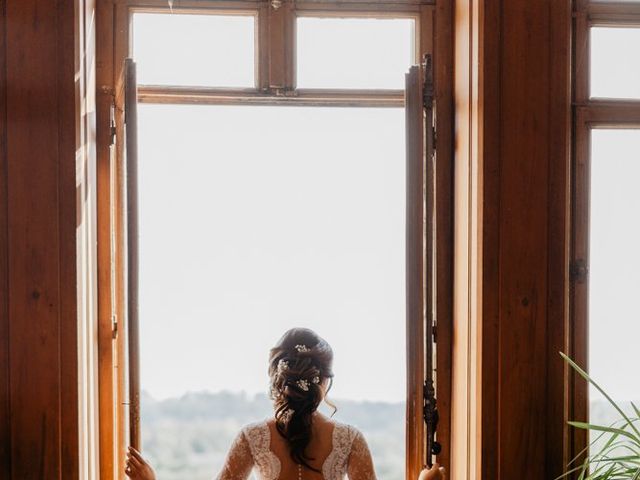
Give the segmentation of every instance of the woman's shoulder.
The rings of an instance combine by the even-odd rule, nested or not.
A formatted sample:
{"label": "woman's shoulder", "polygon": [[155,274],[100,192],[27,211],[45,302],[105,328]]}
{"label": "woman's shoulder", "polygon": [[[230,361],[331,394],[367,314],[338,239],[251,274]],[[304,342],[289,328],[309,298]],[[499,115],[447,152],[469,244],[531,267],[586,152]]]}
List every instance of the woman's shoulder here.
{"label": "woman's shoulder", "polygon": [[333,435],[334,439],[337,439],[342,442],[346,442],[350,444],[357,438],[363,436],[360,430],[355,426],[351,424],[342,422],[335,420],[331,419],[329,420],[333,425],[333,429],[334,433]]}
{"label": "woman's shoulder", "polygon": [[238,439],[246,444],[249,448],[254,456],[254,457],[269,448],[270,442],[270,432],[267,420],[262,420],[249,423],[242,426],[238,435]]}
{"label": "woman's shoulder", "polygon": [[247,423],[242,426],[240,431],[245,434],[250,433],[261,431],[268,430],[269,426],[269,419],[262,419]]}
{"label": "woman's shoulder", "polygon": [[336,428],[355,433],[359,433],[360,432],[359,428],[355,425],[350,423],[343,422],[339,420],[332,418],[325,417],[327,422],[328,422],[334,425],[334,428]]}

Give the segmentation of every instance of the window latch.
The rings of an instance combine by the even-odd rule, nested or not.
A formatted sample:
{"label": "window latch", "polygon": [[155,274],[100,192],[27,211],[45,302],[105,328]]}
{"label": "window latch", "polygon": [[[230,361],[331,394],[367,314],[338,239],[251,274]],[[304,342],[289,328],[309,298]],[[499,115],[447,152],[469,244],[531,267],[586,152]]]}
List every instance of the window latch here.
{"label": "window latch", "polygon": [[432,378],[428,378],[424,384],[424,397],[423,414],[426,427],[426,444],[427,464],[430,468],[433,464],[433,456],[441,453],[442,448],[440,443],[435,440],[435,437],[439,420],[439,415],[436,403],[434,383]]}
{"label": "window latch", "polygon": [[118,325],[117,318],[114,314],[112,317],[112,338],[115,340],[117,338],[118,330]]}
{"label": "window latch", "polygon": [[583,283],[585,282],[588,276],[589,272],[589,268],[586,263],[584,259],[579,259],[572,262],[570,266],[570,278],[572,282]]}
{"label": "window latch", "polygon": [[432,54],[425,54],[424,57],[423,67],[424,75],[423,98],[423,106],[425,113],[425,124],[428,136],[427,140],[431,150],[431,153],[435,152],[436,148],[435,108],[435,92]]}
{"label": "window latch", "polygon": [[115,146],[117,133],[115,121],[115,101],[112,101],[110,108],[109,130],[110,136],[110,141],[109,146]]}

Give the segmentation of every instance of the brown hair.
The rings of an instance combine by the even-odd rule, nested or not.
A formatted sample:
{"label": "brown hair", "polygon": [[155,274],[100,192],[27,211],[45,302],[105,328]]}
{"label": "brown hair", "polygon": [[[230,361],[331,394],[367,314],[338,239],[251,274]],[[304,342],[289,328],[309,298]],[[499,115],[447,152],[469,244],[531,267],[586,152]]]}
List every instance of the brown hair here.
{"label": "brown hair", "polygon": [[333,374],[332,368],[333,352],[329,344],[312,330],[304,328],[294,328],[287,331],[270,351],[269,372],[271,387],[271,395],[275,408],[276,428],[288,443],[292,460],[314,471],[319,471],[308,464],[314,459],[307,455],[305,451],[311,440],[312,426],[312,416],[325,396],[322,385],[328,380],[330,390]]}

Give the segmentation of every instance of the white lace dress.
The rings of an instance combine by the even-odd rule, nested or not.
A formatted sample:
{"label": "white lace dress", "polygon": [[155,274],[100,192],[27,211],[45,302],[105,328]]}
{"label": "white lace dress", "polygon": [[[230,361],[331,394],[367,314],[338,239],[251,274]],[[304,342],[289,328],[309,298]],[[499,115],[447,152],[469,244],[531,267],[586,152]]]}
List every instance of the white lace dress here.
{"label": "white lace dress", "polygon": [[[254,469],[259,480],[280,480],[281,466],[281,460],[271,451],[271,431],[266,421],[262,421],[245,426],[235,439],[228,454],[223,469],[215,480],[247,480]],[[347,476],[349,480],[376,480],[375,473],[369,449],[363,435],[355,427],[336,422],[332,433],[332,448],[322,466],[322,475],[324,480],[342,480]]]}

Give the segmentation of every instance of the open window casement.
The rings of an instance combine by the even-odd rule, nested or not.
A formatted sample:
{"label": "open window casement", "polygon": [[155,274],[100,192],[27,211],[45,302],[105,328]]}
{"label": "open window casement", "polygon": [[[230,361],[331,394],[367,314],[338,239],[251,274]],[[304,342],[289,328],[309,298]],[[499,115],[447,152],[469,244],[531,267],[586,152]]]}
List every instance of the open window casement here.
{"label": "open window casement", "polygon": [[140,419],[140,368],[139,345],[139,329],[138,274],[139,270],[138,249],[138,178],[137,88],[136,63],[128,58],[125,62],[125,144],[127,200],[127,296],[128,339],[129,351],[128,361],[129,373],[129,412],[130,443],[134,448],[139,449],[141,444]]}
{"label": "open window casement", "polygon": [[[212,111],[220,106],[245,106],[278,108],[291,106],[396,109],[401,129],[402,109],[406,104],[406,191],[402,193],[402,138],[396,151],[384,159],[399,177],[390,179],[398,189],[394,224],[390,228],[401,228],[403,198],[406,194],[406,320],[402,319],[402,291],[393,297],[397,314],[387,316],[399,333],[394,342],[406,335],[406,351],[400,346],[396,351],[407,356],[406,418],[396,420],[405,423],[406,442],[393,440],[398,455],[393,460],[393,472],[414,480],[424,465],[431,462],[437,417],[434,410],[435,386],[442,414],[438,435],[444,447],[440,463],[448,464],[450,385],[450,312],[451,274],[450,147],[449,43],[435,41],[435,28],[447,25],[434,3],[405,0],[390,2],[345,2],[333,0],[319,2],[261,3],[206,2],[171,6],[159,0],[128,0],[115,6],[112,20],[100,25],[112,46],[100,50],[100,93],[105,105],[111,105],[112,120],[102,113],[98,130],[112,132],[98,136],[101,142],[99,176],[111,192],[102,196],[100,214],[109,220],[99,232],[101,245],[109,244],[109,281],[100,281],[99,290],[111,304],[101,320],[102,345],[100,369],[101,475],[121,479],[126,444],[141,447],[140,400],[140,352],[138,324],[138,283],[145,287],[145,243],[138,244],[138,189],[145,192],[144,169],[139,183],[137,173],[137,103],[179,105],[210,105]],[[191,66],[215,62],[215,79],[175,77],[152,78],[146,58],[159,48],[157,39],[167,33],[152,22],[174,25],[192,19],[210,34],[210,25],[237,22],[238,33],[231,65],[245,65],[247,75],[241,79],[224,80],[235,69],[222,66],[205,42],[197,42],[206,61],[198,60]],[[333,83],[316,83],[304,70],[330,72],[337,67],[321,66],[313,51],[305,50],[304,30],[330,32],[329,23],[354,32],[365,24],[381,33],[375,38],[398,47],[383,59],[377,55],[374,71],[393,78],[387,83],[370,78],[358,85],[330,78]],[[406,93],[401,90],[401,79],[409,64],[418,63],[425,53],[439,58],[437,71],[438,94],[442,101],[438,117],[441,140],[437,180],[439,186],[437,200],[433,128],[433,87],[427,65],[414,66],[407,77]],[[365,198],[377,191],[355,191],[368,180],[365,173],[355,178],[350,194],[363,200],[369,212],[379,208]],[[362,77],[372,63],[366,60],[370,44],[349,67]],[[166,73],[175,73],[180,60],[164,54],[155,58]],[[402,275],[402,230],[393,234],[399,237],[395,273]],[[440,312],[440,343],[436,357],[434,341],[435,311]],[[358,143],[357,130],[376,135],[364,124],[354,124],[353,143]],[[291,149],[299,139],[288,134],[281,137]],[[145,316],[144,288],[140,288],[140,312]],[[392,400],[403,401],[402,380]],[[246,139],[256,140],[255,130],[241,130]],[[140,125],[146,129],[145,107],[140,108]],[[140,84],[136,85],[135,63],[126,57],[136,58]],[[392,30],[379,29],[393,21],[397,24]],[[434,376],[436,363],[440,372],[437,387]],[[435,233],[440,246],[436,263]],[[336,63],[336,54],[324,57]],[[138,249],[143,253],[139,270]],[[436,275],[440,285],[436,299]],[[436,202],[439,222],[436,233]],[[144,128],[139,141],[146,141]],[[141,227],[146,225],[143,209]]]}
{"label": "open window casement", "polygon": [[[436,216],[435,201],[435,179],[436,171],[433,87],[431,57],[427,54],[424,64],[412,67],[406,77],[406,219],[407,404],[406,427],[406,464],[405,479],[416,479],[424,465],[431,465],[440,448],[435,439],[438,417],[435,405],[435,251]],[[138,210],[137,169],[137,92],[135,63],[127,58],[123,67],[118,103],[123,111],[121,137],[123,145],[120,151],[125,175],[125,221],[126,229],[125,308],[122,343],[126,353],[121,374],[123,378],[126,442],[140,448],[140,397],[138,299]]]}
{"label": "open window casement", "polygon": [[125,267],[122,277],[124,288],[123,311],[124,323],[119,330],[123,333],[118,345],[122,352],[118,357],[121,366],[120,379],[122,416],[120,424],[123,431],[120,435],[121,440],[137,449],[141,448],[140,417],[139,299],[138,220],[138,173],[137,94],[136,63],[128,57],[124,62],[116,97],[116,108],[120,108],[122,128],[120,136],[123,145],[119,150],[121,158],[124,192],[122,196],[123,206],[120,210],[124,215],[124,226],[125,232],[122,259]]}
{"label": "open window casement", "polygon": [[406,111],[407,164],[406,203],[406,227],[407,343],[407,478],[416,478],[423,465],[432,465],[434,456],[440,452],[440,446],[435,440],[438,418],[435,395],[435,330],[436,326],[435,311],[436,286],[435,263],[436,232],[435,185],[436,162],[435,147],[435,117],[433,75],[431,55],[425,55],[423,64],[412,67],[406,77],[405,105]]}

